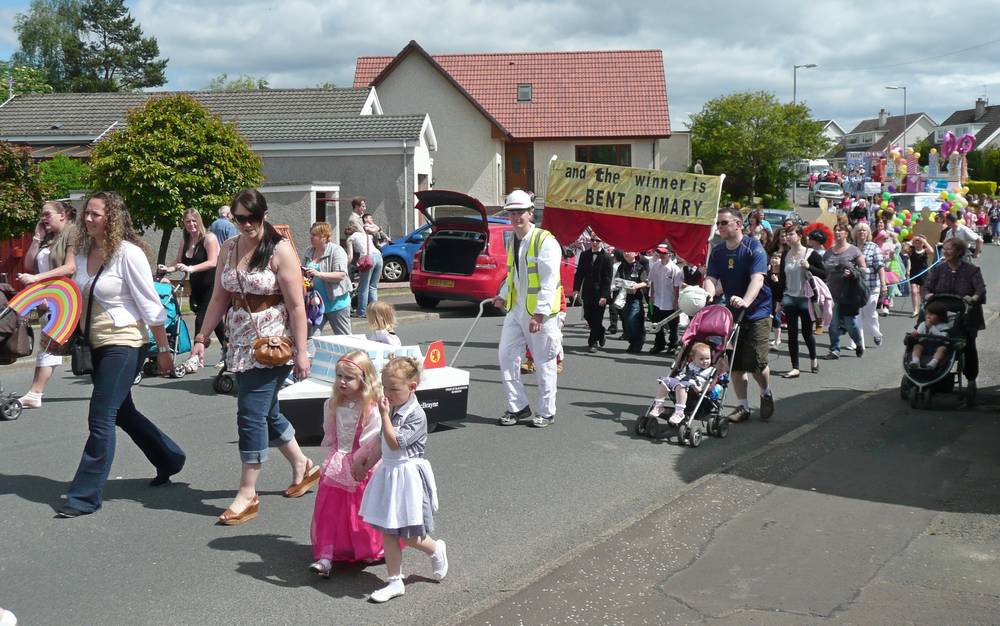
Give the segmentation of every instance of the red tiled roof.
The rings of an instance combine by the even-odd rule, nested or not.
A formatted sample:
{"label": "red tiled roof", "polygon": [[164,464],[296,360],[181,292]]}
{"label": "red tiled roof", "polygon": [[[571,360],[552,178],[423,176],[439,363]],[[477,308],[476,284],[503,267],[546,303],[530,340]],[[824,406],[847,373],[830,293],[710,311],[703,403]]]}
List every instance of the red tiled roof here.
{"label": "red tiled roof", "polygon": [[[396,56],[358,57],[354,87],[377,86],[386,76],[385,70],[414,51],[433,61],[483,112],[513,139],[651,137],[665,137],[671,134],[662,53],[658,50],[465,54],[428,55],[415,41],[411,43]],[[532,102],[517,103],[517,87],[522,84],[532,84]]]}

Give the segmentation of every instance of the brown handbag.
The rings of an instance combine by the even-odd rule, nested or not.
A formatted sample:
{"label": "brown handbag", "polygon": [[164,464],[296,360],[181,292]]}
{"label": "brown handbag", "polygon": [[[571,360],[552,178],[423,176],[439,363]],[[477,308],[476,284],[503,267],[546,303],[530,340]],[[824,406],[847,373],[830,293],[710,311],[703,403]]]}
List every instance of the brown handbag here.
{"label": "brown handbag", "polygon": [[[247,310],[257,338],[253,344],[253,352],[255,360],[259,363],[271,367],[285,366],[293,357],[293,350],[291,337],[284,335],[261,337],[252,311],[248,308]],[[248,300],[240,274],[240,270],[236,269],[236,276],[244,302]]]}

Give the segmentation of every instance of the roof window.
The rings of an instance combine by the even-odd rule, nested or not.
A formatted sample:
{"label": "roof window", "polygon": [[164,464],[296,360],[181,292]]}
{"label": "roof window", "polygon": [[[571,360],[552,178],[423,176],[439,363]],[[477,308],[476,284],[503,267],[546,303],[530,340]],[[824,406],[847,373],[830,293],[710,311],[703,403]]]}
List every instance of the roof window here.
{"label": "roof window", "polygon": [[517,102],[532,102],[532,84],[519,84],[517,87]]}

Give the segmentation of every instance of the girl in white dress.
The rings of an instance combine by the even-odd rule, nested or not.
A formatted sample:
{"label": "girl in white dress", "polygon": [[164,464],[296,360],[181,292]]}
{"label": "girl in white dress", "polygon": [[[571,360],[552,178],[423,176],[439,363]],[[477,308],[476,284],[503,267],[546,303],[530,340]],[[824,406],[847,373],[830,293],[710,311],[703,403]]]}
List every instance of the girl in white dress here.
{"label": "girl in white dress", "polygon": [[396,323],[395,309],[391,303],[380,301],[369,303],[366,315],[370,331],[367,338],[371,340],[398,347],[402,345],[400,339],[394,330]]}
{"label": "girl in white dress", "polygon": [[383,397],[379,404],[382,426],[380,453],[356,459],[352,470],[356,479],[363,477],[374,462],[382,458],[365,491],[360,510],[363,519],[382,533],[388,577],[387,585],[371,594],[370,601],[378,603],[385,602],[405,592],[401,571],[402,553],[400,541],[430,556],[433,574],[438,581],[444,579],[448,570],[445,541],[431,539],[433,528],[433,512],[437,510],[437,495],[433,473],[429,462],[424,457],[427,438],[426,417],[414,393],[420,381],[420,365],[413,357],[397,357],[390,360],[382,370]]}

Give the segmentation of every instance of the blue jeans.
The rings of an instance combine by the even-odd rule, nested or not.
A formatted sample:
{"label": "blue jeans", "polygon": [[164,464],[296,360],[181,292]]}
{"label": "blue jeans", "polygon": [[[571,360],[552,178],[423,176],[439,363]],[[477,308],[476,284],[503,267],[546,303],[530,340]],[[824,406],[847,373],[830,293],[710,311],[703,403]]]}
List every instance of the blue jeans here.
{"label": "blue jeans", "polygon": [[373,302],[377,301],[377,292],[379,281],[383,267],[383,259],[380,253],[373,250],[371,255],[374,265],[369,271],[360,273],[357,301],[357,313],[359,317],[365,317],[368,302]]}
{"label": "blue jeans", "polygon": [[832,319],[829,327],[830,345],[830,351],[839,355],[840,349],[840,329],[842,325],[858,347],[863,346],[863,341],[860,330],[858,326],[856,315],[840,315],[838,303],[834,302],[833,307]]}
{"label": "blue jeans", "polygon": [[1000,221],[996,221],[990,223],[991,231],[992,235],[995,240],[1000,240]]}
{"label": "blue jeans", "polygon": [[258,464],[267,461],[269,440],[284,443],[294,440],[295,429],[280,412],[278,406],[278,393],[291,370],[291,366],[263,368],[254,368],[236,374],[238,389],[237,405],[238,447],[243,464]]}
{"label": "blue jeans", "polygon": [[84,513],[96,511],[102,505],[102,491],[113,463],[116,443],[116,425],[120,427],[136,444],[160,474],[172,475],[180,471],[187,457],[179,446],[162,432],[135,407],[131,392],[133,381],[141,366],[146,349],[121,346],[107,346],[93,350],[94,371],[91,376],[94,387],[89,406],[88,422],[89,434],[81,460],[68,492],[67,505]]}
{"label": "blue jeans", "polygon": [[624,308],[620,311],[620,316],[625,337],[629,344],[629,350],[638,351],[642,349],[645,337],[644,315],[645,313],[642,298],[627,298]]}

